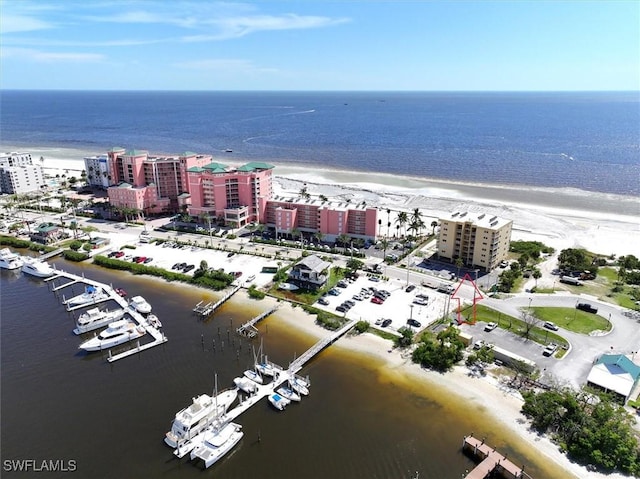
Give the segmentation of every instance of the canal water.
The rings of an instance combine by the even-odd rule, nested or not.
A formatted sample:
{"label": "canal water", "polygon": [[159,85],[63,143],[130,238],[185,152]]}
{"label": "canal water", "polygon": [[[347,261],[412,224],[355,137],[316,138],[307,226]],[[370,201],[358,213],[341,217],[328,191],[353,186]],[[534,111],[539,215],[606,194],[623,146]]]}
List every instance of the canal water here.
{"label": "canal water", "polygon": [[[265,399],[237,419],[246,435],[231,453],[207,471],[185,459],[177,460],[162,440],[176,412],[190,403],[192,396],[212,392],[217,374],[219,390],[225,388],[253,362],[252,349],[260,347],[260,339],[240,339],[234,332],[235,328],[262,310],[260,302],[244,307],[232,299],[207,322],[197,319],[190,311],[199,300],[213,300],[218,296],[203,290],[57,259],[56,266],[146,297],[162,322],[169,342],[112,364],[107,362],[105,354],[79,352],[80,338],[72,334],[73,319],[45,282],[16,272],[0,270],[1,400],[2,477],[172,478],[207,477],[242,478],[411,478],[418,471],[421,479],[459,478],[475,464],[460,452],[463,435],[475,431],[517,463],[524,463],[535,479],[564,477],[482,415],[440,391],[385,373],[384,364],[334,346],[324,351],[300,371],[312,379],[311,395],[277,413]],[[315,339],[285,327],[276,313],[259,324],[264,349],[273,361],[284,366],[314,343]],[[74,470],[41,473],[8,471],[7,460],[62,461]],[[82,292],[78,284],[73,291],[65,291],[67,297]]]}

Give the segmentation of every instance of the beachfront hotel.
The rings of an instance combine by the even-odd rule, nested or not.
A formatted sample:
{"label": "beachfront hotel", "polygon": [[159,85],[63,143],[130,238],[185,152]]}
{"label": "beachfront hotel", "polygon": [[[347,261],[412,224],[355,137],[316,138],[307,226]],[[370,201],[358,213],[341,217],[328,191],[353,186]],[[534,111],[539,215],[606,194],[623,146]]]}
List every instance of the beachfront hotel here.
{"label": "beachfront hotel", "polygon": [[234,228],[240,228],[254,222],[262,224],[275,231],[276,235],[289,234],[296,230],[309,235],[320,233],[325,241],[333,241],[341,235],[373,241],[376,237],[377,209],[345,202],[336,202],[312,198],[307,195],[288,198],[274,198],[272,185],[274,166],[264,162],[251,162],[235,167],[213,162],[211,156],[187,152],[177,156],[150,156],[146,150],[126,150],[122,148],[112,148],[106,154],[84,158],[89,186],[107,189],[110,204],[117,208],[128,208],[141,211],[147,214],[183,211],[196,218],[210,217],[211,221],[221,222]]}
{"label": "beachfront hotel", "polygon": [[150,156],[146,150],[127,150],[117,147],[109,150],[106,156],[88,157],[84,158],[88,185],[107,189],[110,204],[115,207],[135,209],[147,214],[152,213],[174,212],[187,207],[188,189],[186,170],[211,163],[211,156],[187,152],[177,156]]}
{"label": "beachfront hotel", "polygon": [[41,165],[34,165],[30,153],[9,152],[0,154],[0,193],[13,194],[23,194],[41,191],[46,184],[44,177],[43,169]]}
{"label": "beachfront hotel", "polygon": [[453,262],[456,258],[460,258],[464,261],[464,265],[471,268],[478,268],[484,271],[494,270],[502,261],[507,259],[511,239],[512,221],[485,214],[475,215],[464,212],[456,212],[447,217],[439,219],[440,226],[437,245],[438,258]]}
{"label": "beachfront hotel", "polygon": [[276,236],[283,234],[291,234],[294,229],[303,233],[312,234],[321,233],[323,240],[332,241],[343,234],[353,238],[374,241],[376,237],[377,213],[377,208],[368,207],[364,204],[355,204],[344,202],[333,202],[304,196],[287,198],[283,197],[276,197],[264,202],[262,223],[275,230]]}

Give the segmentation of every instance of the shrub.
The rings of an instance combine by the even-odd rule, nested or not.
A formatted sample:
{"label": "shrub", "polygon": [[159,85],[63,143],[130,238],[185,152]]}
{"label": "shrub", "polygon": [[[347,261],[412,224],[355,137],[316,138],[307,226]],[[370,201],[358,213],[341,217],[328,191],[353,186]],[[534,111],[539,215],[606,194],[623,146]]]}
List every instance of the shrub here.
{"label": "shrub", "polygon": [[87,254],[71,250],[65,250],[63,253],[64,258],[71,261],[80,262],[85,260],[89,258]]}
{"label": "shrub", "polygon": [[263,299],[267,295],[262,291],[258,290],[255,285],[251,285],[248,289],[248,294],[250,298],[259,300]]}
{"label": "shrub", "polygon": [[370,325],[367,321],[358,321],[355,326],[356,331],[360,334],[365,332],[369,329]]}
{"label": "shrub", "polygon": [[74,251],[78,251],[82,246],[82,242],[77,240],[74,240],[76,241],[72,241],[69,245],[69,248]]}

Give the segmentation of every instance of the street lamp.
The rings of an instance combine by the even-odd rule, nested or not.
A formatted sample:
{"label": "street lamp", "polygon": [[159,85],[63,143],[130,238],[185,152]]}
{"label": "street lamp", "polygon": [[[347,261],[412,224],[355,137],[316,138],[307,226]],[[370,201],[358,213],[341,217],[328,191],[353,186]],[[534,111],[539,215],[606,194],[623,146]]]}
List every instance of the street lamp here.
{"label": "street lamp", "polygon": [[414,304],[410,304],[410,318],[408,319],[412,320],[412,314],[413,312]]}

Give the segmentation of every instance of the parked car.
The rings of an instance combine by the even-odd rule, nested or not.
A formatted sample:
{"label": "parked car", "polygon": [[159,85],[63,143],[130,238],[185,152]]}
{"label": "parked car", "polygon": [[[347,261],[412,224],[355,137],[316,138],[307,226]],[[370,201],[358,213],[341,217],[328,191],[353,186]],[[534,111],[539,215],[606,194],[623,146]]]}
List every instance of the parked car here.
{"label": "parked car", "polygon": [[408,325],[414,327],[419,328],[421,327],[421,323],[418,321],[414,319],[408,319],[407,322]]}
{"label": "parked car", "polygon": [[347,282],[342,280],[337,283],[337,285],[338,287],[343,288],[347,288],[348,286]]}
{"label": "parked car", "polygon": [[388,327],[392,322],[392,320],[390,319],[384,319],[381,324],[382,327]]}
{"label": "parked car", "polygon": [[186,273],[187,273],[195,268],[195,266],[193,265],[187,265],[183,268],[183,272]]}
{"label": "parked car", "polygon": [[336,311],[343,312],[341,313],[346,313],[347,311],[347,307],[346,309],[344,305],[340,305],[336,307]]}
{"label": "parked car", "polygon": [[378,297],[376,296],[374,296],[371,300],[372,303],[377,304],[383,304],[384,301]]}
{"label": "parked car", "polygon": [[322,305],[329,305],[329,301],[324,297],[322,297],[318,299],[318,303]]}
{"label": "parked car", "polygon": [[153,261],[153,258],[151,257],[147,257],[143,262],[146,264],[151,263],[149,262]]}
{"label": "parked car", "polygon": [[412,284],[408,286],[407,286],[405,290],[406,292],[410,292],[414,290],[416,287],[416,286]]}
{"label": "parked car", "polygon": [[428,301],[422,298],[416,297],[413,301],[414,304],[421,305],[427,305],[428,303]]}
{"label": "parked car", "polygon": [[488,332],[492,331],[498,327],[498,324],[494,322],[490,322],[485,326],[484,330]]}
{"label": "parked car", "polygon": [[545,356],[550,356],[554,354],[558,348],[558,347],[555,343],[551,343],[545,347],[542,354]]}
{"label": "parked car", "polygon": [[337,296],[341,294],[341,291],[335,288],[332,288],[332,289],[328,291],[328,295],[329,294],[333,296]]}
{"label": "parked car", "polygon": [[369,281],[375,282],[379,282],[381,280],[376,276],[371,276],[370,278],[369,276]]}
{"label": "parked car", "polygon": [[544,324],[544,327],[551,330],[555,331],[559,330],[559,327],[554,323],[550,321],[546,321]]}
{"label": "parked car", "polygon": [[588,303],[578,303],[576,306],[577,309],[587,312],[591,313],[596,314],[598,310],[597,308]]}

